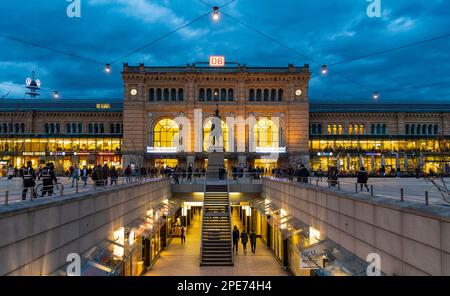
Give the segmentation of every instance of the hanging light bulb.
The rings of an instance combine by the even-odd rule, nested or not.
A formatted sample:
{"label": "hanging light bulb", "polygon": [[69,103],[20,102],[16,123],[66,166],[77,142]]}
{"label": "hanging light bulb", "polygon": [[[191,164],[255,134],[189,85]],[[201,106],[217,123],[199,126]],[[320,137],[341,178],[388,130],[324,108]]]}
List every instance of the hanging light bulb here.
{"label": "hanging light bulb", "polygon": [[219,7],[215,6],[213,8],[213,20],[218,21],[219,19]]}
{"label": "hanging light bulb", "polygon": [[376,92],[373,93],[373,99],[378,100],[380,97],[380,93],[376,91]]}
{"label": "hanging light bulb", "polygon": [[58,99],[60,96],[58,91],[53,91],[53,97],[54,99]]}
{"label": "hanging light bulb", "polygon": [[111,74],[111,65],[110,64],[106,64],[105,67],[105,72],[109,74],[110,72]]}
{"label": "hanging light bulb", "polygon": [[327,66],[325,65],[323,65],[321,69],[321,73],[323,76],[327,75],[328,71]]}

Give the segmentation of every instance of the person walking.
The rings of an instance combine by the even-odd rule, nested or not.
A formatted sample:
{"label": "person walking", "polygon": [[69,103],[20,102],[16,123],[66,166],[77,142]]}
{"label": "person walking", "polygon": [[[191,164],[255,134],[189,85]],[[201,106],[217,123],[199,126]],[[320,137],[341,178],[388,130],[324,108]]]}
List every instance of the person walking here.
{"label": "person walking", "polygon": [[183,244],[185,244],[186,238],[186,230],[184,226],[182,226],[181,229],[181,234],[180,236],[182,245]]}
{"label": "person walking", "polygon": [[190,180],[192,183],[192,179],[193,169],[192,164],[189,164],[187,172],[187,179],[188,183]]}
{"label": "person walking", "polygon": [[41,197],[44,197],[47,193],[50,198],[53,194],[53,189],[55,184],[57,184],[57,179],[50,163],[47,163],[46,167],[43,168],[40,173],[39,176],[38,180],[43,179],[43,188],[42,192]]}
{"label": "person walking", "polygon": [[114,185],[112,184],[117,185],[118,173],[116,168],[114,167],[116,166],[112,166],[110,173],[110,184],[111,186]]}
{"label": "person walking", "polygon": [[369,191],[369,189],[367,185],[368,177],[368,173],[366,172],[364,167],[361,167],[360,171],[358,172],[357,179],[357,183],[361,184],[360,185],[360,191],[362,191],[364,185],[367,190],[368,193]]}
{"label": "person walking", "polygon": [[132,166],[128,165],[125,170],[126,183],[131,183],[131,176],[132,172],[131,167]]}
{"label": "person walking", "polygon": [[94,182],[94,186],[101,186],[103,181],[102,170],[101,165],[96,165],[93,171],[92,178]]}
{"label": "person walking", "polygon": [[317,171],[316,172],[317,177],[319,181],[322,181],[323,179],[323,171],[321,165],[319,165],[319,167]]}
{"label": "person walking", "polygon": [[240,234],[238,229],[237,226],[234,226],[233,233],[233,250],[237,251],[236,252],[237,255],[238,252],[238,246]]}
{"label": "person walking", "polygon": [[244,252],[246,253],[246,247],[248,240],[248,235],[245,230],[246,229],[244,229],[241,234],[240,236],[243,247]]}
{"label": "person walking", "polygon": [[26,200],[26,195],[29,188],[31,189],[32,198],[37,198],[37,196],[35,188],[35,184],[36,176],[35,171],[32,166],[32,162],[28,160],[27,164],[27,168],[23,167],[20,172],[23,182],[22,200]]}
{"label": "person walking", "polygon": [[102,178],[103,182],[102,184],[103,186],[107,186],[108,184],[108,178],[110,175],[110,170],[107,164],[108,163],[105,163],[102,169]]}
{"label": "person walking", "polygon": [[251,250],[254,255],[256,251],[256,242],[257,238],[256,234],[253,229],[252,229],[249,235],[250,242],[251,246]]}
{"label": "person walking", "polygon": [[8,168],[7,175],[8,173],[8,181],[11,181],[11,183],[14,176],[14,168],[11,163]]}
{"label": "person walking", "polygon": [[71,175],[70,176],[72,181],[71,183],[71,187],[74,187],[75,182],[78,182],[80,174],[80,170],[79,169],[78,164],[75,164],[75,165],[70,172]]}
{"label": "person walking", "polygon": [[89,172],[85,164],[83,167],[83,168],[80,173],[81,179],[83,182],[83,187],[86,187],[87,185],[87,183]]}

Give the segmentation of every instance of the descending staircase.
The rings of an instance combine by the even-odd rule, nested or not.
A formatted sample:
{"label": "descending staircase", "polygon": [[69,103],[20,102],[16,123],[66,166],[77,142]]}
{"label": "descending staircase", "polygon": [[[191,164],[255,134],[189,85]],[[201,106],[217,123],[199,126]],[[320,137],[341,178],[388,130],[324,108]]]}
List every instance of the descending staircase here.
{"label": "descending staircase", "polygon": [[228,183],[220,182],[215,178],[207,179],[205,181],[203,208],[202,227],[201,266],[233,266],[233,261],[231,223],[229,192]]}

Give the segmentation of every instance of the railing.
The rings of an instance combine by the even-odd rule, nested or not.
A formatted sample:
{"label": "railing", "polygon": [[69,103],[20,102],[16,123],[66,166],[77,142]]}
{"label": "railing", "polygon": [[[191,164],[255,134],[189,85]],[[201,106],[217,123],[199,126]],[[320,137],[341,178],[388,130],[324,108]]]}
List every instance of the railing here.
{"label": "railing", "polygon": [[[33,202],[34,200],[63,198],[66,196],[71,196],[82,193],[108,191],[115,188],[133,184],[149,182],[162,179],[165,177],[152,177],[131,176],[129,177],[120,177],[111,181],[111,179],[95,180],[87,180],[85,185],[84,181],[77,179],[72,180],[71,178],[63,177],[58,178],[58,182],[55,184],[44,186],[41,181],[36,181],[36,186],[28,188],[23,200],[23,194],[24,186],[21,178],[15,178],[11,181],[6,180],[6,178],[0,178],[0,205],[8,206],[14,204],[29,202]],[[47,192],[50,191],[51,195]]]}
{"label": "railing", "polygon": [[232,242],[233,238],[232,227],[231,228],[232,223],[231,208],[230,192],[229,187],[230,186],[229,182],[229,178],[227,178],[227,185],[228,203],[228,208],[230,227],[230,238],[231,258],[233,266],[234,264],[234,259],[233,240]]}
{"label": "railing", "polygon": [[[277,180],[283,182],[306,184],[317,187],[325,188],[342,192],[350,195],[359,194],[367,196],[368,198],[381,197],[394,199],[401,202],[408,201],[419,203],[426,205],[434,205],[450,207],[450,203],[445,202],[437,188],[425,179],[407,178],[375,178],[371,179],[366,183],[358,183],[356,178],[340,178],[336,180],[330,180],[325,177],[302,177],[283,175],[285,176],[267,176],[266,179]],[[446,180],[450,183],[450,178]]]}
{"label": "railing", "polygon": [[[203,255],[203,246],[204,234],[203,229],[205,213],[205,207],[203,207],[202,212],[201,232],[201,238],[200,253],[201,258]],[[206,176],[203,180],[204,188],[203,190],[204,194],[204,198],[205,200],[206,190]],[[203,201],[204,203],[204,200]],[[202,258],[201,259],[202,261]]]}
{"label": "railing", "polygon": [[[190,178],[188,173],[178,172],[172,172],[167,174],[171,181],[171,184],[176,185],[199,185],[204,183],[204,181],[207,177],[206,173],[200,175],[196,175],[192,174]],[[252,173],[246,172],[236,176],[231,173],[226,174],[223,176],[223,180],[228,180],[229,184],[262,184],[262,177],[266,175],[263,173]]]}

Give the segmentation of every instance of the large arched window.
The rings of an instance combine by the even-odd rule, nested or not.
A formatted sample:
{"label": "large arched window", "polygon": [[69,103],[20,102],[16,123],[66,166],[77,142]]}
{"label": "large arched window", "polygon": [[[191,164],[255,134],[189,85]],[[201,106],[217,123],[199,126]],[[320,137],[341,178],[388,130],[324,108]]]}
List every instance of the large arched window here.
{"label": "large arched window", "polygon": [[256,122],[254,130],[254,142],[256,147],[261,147],[265,148],[270,147],[280,147],[279,130],[276,124],[271,120],[267,118],[261,118]]}
{"label": "large arched window", "polygon": [[202,87],[199,91],[199,101],[205,101],[205,89],[203,88]]}
{"label": "large arched window", "polygon": [[[212,123],[211,119],[209,119],[204,126],[203,131],[203,147],[204,151],[208,151],[208,149],[210,145],[209,137],[211,132]],[[222,119],[222,127],[223,147],[225,152],[230,150],[229,135],[228,125]]]}
{"label": "large arched window", "polygon": [[179,126],[174,120],[165,118],[159,121],[156,124],[153,131],[153,147],[177,147],[179,139]]}

